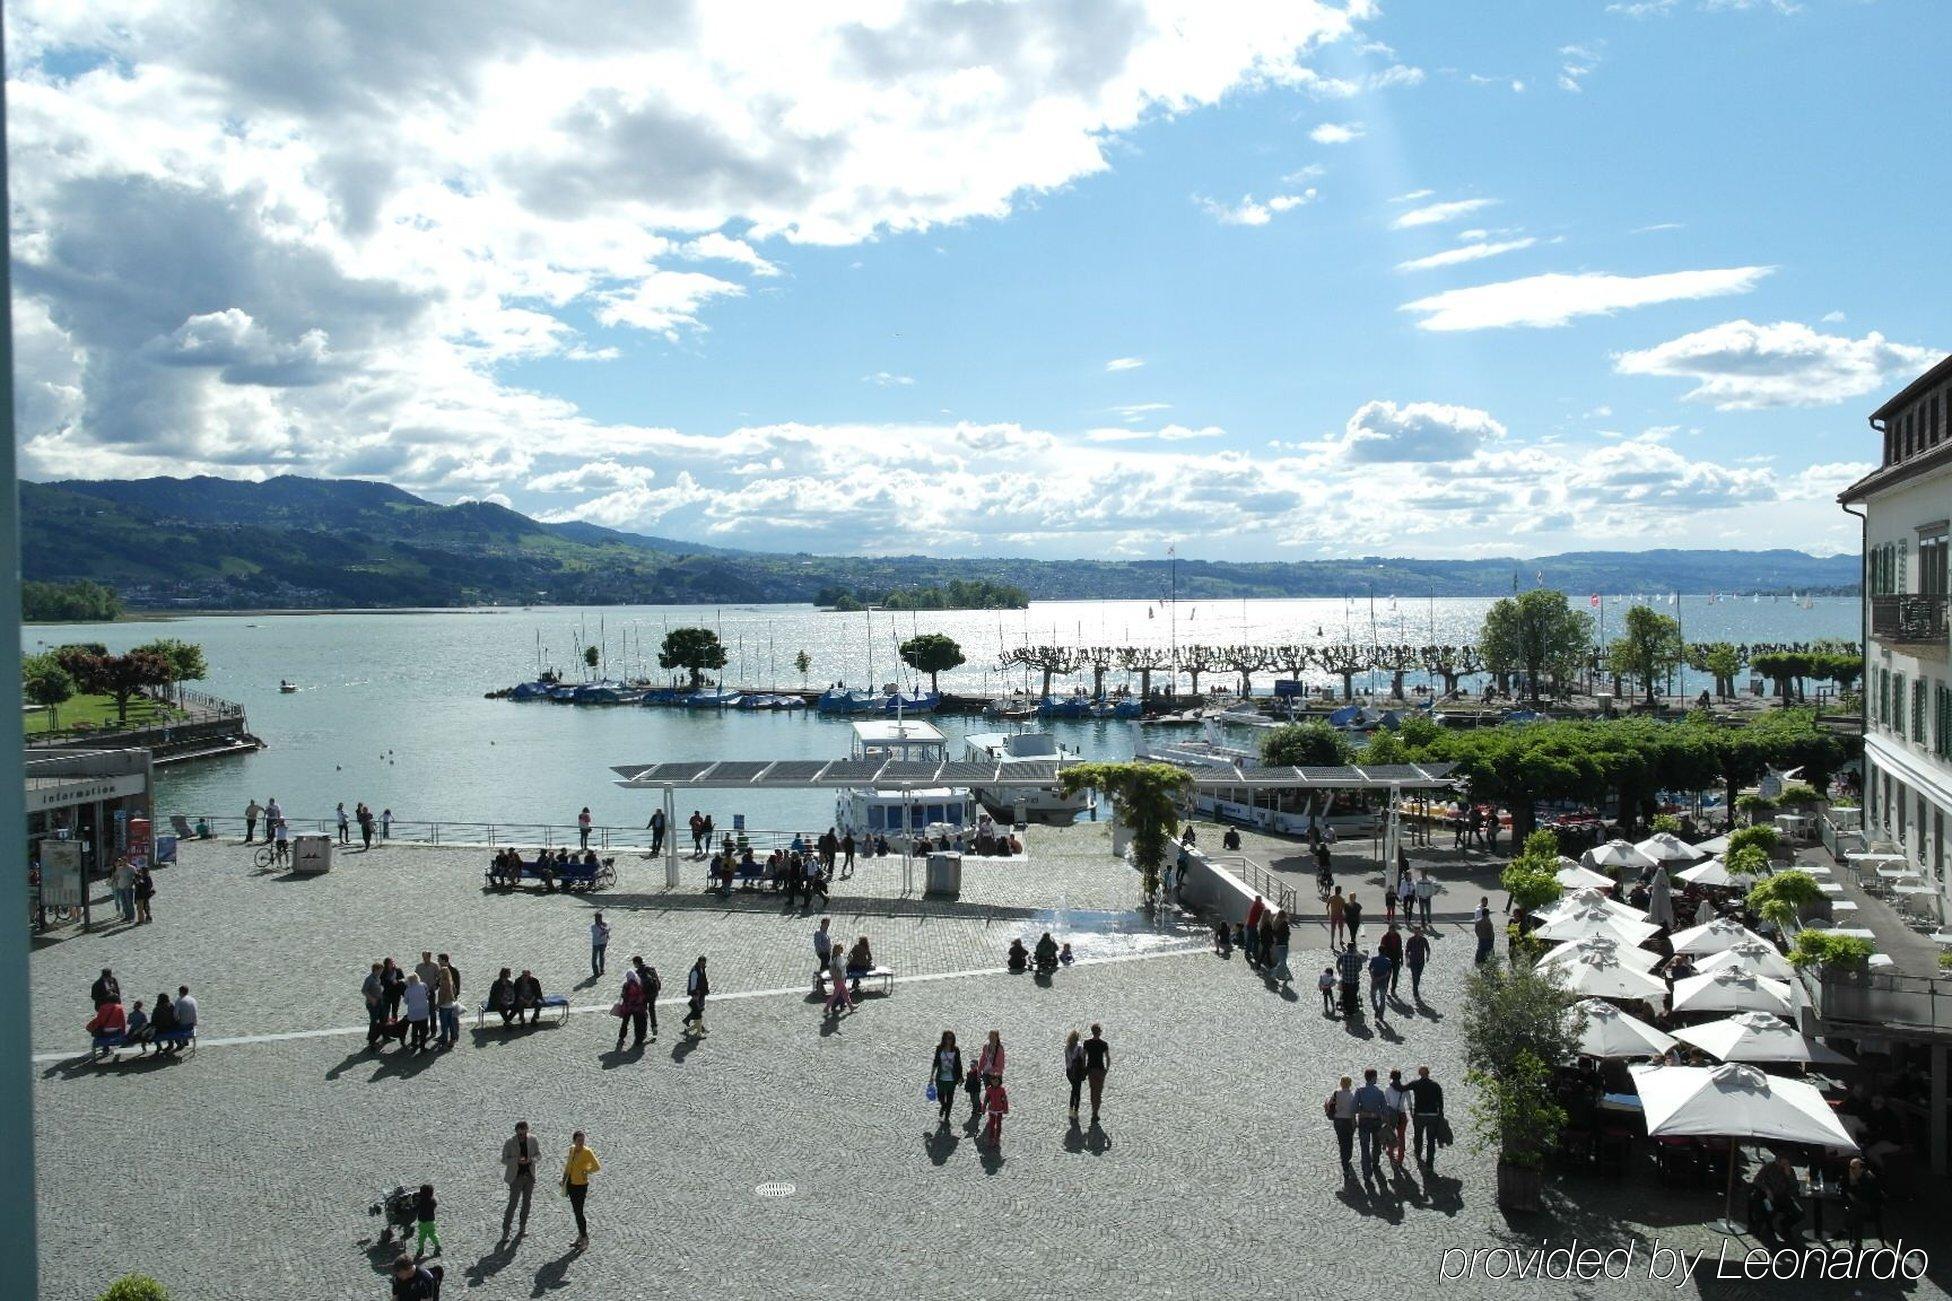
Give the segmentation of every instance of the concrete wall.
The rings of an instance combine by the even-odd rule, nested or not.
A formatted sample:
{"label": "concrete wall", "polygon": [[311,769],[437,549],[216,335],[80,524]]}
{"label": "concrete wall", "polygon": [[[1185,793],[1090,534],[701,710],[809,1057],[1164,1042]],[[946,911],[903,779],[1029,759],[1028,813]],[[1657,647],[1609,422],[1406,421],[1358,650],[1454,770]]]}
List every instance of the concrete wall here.
{"label": "concrete wall", "polygon": [[1179,863],[1184,874],[1177,893],[1181,902],[1199,911],[1211,921],[1224,919],[1229,925],[1244,922],[1255,892],[1231,872],[1211,862],[1202,851],[1194,850],[1179,850]]}

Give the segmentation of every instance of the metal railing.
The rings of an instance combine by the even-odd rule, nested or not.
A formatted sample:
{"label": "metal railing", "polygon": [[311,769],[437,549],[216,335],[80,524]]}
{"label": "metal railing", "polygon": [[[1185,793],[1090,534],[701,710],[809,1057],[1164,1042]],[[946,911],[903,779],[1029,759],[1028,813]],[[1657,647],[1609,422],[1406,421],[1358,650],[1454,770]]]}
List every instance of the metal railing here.
{"label": "metal railing", "polygon": [[1268,869],[1240,854],[1206,855],[1208,863],[1223,867],[1234,874],[1253,891],[1277,909],[1287,911],[1292,918],[1296,913],[1297,901],[1296,889]]}
{"label": "metal railing", "polygon": [[[515,822],[413,821],[395,819],[385,831],[385,824],[375,823],[375,841],[434,846],[557,847],[578,847],[581,843],[579,827],[574,824],[534,824]],[[749,830],[715,827],[711,835],[711,847],[721,847],[729,835],[737,848],[749,847],[758,855],[770,854],[774,849],[788,849],[797,835],[809,846],[825,828],[809,828],[799,831]],[[650,851],[653,833],[646,827],[592,825],[588,845],[600,851]],[[171,820],[179,815],[194,832],[200,822],[207,826],[213,838],[242,840],[247,824],[242,816],[183,814],[164,814],[163,834],[177,834]],[[337,838],[336,814],[328,817],[284,817],[290,835],[323,834]],[[681,857],[692,854],[692,839],[687,825],[677,827],[676,843]],[[261,817],[256,828],[256,838],[261,841],[269,834],[268,823]],[[361,839],[357,821],[349,825],[349,837],[355,844]]]}
{"label": "metal railing", "polygon": [[1800,974],[1814,1011],[1835,1032],[1847,1024],[1934,1031],[1952,1035],[1952,984],[1927,977],[1872,971],[1805,970]]}
{"label": "metal railing", "polygon": [[1903,593],[1871,597],[1871,635],[1879,640],[1903,644],[1946,642],[1948,635],[1948,596],[1944,594]]}

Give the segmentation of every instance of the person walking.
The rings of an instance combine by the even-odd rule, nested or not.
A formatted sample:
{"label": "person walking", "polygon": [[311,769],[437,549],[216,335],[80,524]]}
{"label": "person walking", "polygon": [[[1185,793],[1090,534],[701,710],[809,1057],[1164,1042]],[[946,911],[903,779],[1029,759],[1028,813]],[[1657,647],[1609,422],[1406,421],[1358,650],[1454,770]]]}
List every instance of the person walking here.
{"label": "person walking", "polygon": [[1266,906],[1261,896],[1256,893],[1247,912],[1243,925],[1243,931],[1247,961],[1251,964],[1257,966],[1262,962],[1259,940],[1259,924],[1266,911]]}
{"label": "person walking", "polygon": [[1411,975],[1414,1002],[1421,1003],[1420,982],[1431,951],[1431,946],[1423,928],[1415,927],[1404,946],[1404,961]]}
{"label": "person walking", "polygon": [[[507,1243],[511,1235],[511,1226],[516,1226],[517,1234],[525,1234],[535,1185],[535,1172],[540,1153],[539,1141],[532,1135],[526,1120],[515,1124],[513,1136],[504,1142],[501,1159],[504,1169],[504,1179],[509,1190],[499,1245]],[[519,1203],[519,1226],[516,1218]]]}
{"label": "person walking", "polygon": [[336,805],[336,822],[338,834],[338,840],[341,845],[350,845],[350,822],[348,814],[342,801]]}
{"label": "person walking", "polygon": [[591,974],[593,979],[604,974],[606,967],[605,958],[610,935],[610,927],[604,920],[602,913],[598,912],[594,916],[590,929],[591,963]]}
{"label": "person walking", "polygon": [[1482,965],[1491,959],[1495,945],[1496,927],[1487,910],[1481,906],[1474,924],[1476,944],[1475,964]]}
{"label": "person walking", "polygon": [[1438,888],[1437,883],[1431,879],[1428,869],[1421,869],[1414,887],[1421,924],[1426,927],[1432,925],[1432,902]]}
{"label": "person walking", "polygon": [[244,842],[247,846],[253,842],[257,824],[264,811],[263,807],[253,798],[249,802],[245,811],[246,835]]}
{"label": "person walking", "polygon": [[658,1038],[657,1004],[661,989],[661,979],[656,969],[646,964],[640,956],[633,956],[632,964],[644,991],[650,1042],[655,1043]]}
{"label": "person walking", "polygon": [[1006,1053],[998,1030],[991,1029],[977,1058],[977,1071],[985,1091],[1002,1082],[1006,1061]]}
{"label": "person walking", "polygon": [[[647,1004],[645,991],[638,971],[634,964],[624,978],[619,1001],[615,1009],[620,1021],[615,1051],[622,1053],[627,1032],[634,1028],[635,1034],[632,1048],[640,1048],[644,1045],[647,1026]],[[633,964],[641,962],[641,958],[633,958]]]}
{"label": "person walking", "polygon": [[1395,966],[1380,949],[1369,958],[1367,966],[1370,979],[1369,1001],[1373,1014],[1380,1025],[1386,1021],[1388,983]]}
{"label": "person walking", "polygon": [[845,831],[841,839],[842,861],[841,873],[843,877],[851,876],[855,864],[856,842],[851,827]]}
{"label": "person walking", "polygon": [[1333,965],[1324,967],[1317,981],[1318,989],[1322,1002],[1325,1017],[1332,1018],[1336,1015],[1335,1002],[1336,974]]}
{"label": "person walking", "polygon": [[1433,1169],[1439,1138],[1443,1127],[1444,1105],[1443,1091],[1439,1083],[1431,1078],[1429,1066],[1419,1066],[1416,1078],[1407,1085],[1411,1100],[1414,1151],[1418,1163]]}
{"label": "person walking", "polygon": [[458,1042],[460,1034],[460,975],[444,953],[439,956],[435,990],[438,1027],[438,1047],[443,1050],[451,1048]]}
{"label": "person walking", "polygon": [[1089,1084],[1091,1107],[1091,1121],[1094,1126],[1098,1124],[1105,1082],[1111,1060],[1110,1045],[1104,1040],[1100,1024],[1093,1023],[1090,1028],[1090,1035],[1083,1043],[1086,1076]]}
{"label": "person walking", "polygon": [[1410,1115],[1411,1099],[1398,1069],[1391,1069],[1385,1090],[1386,1119],[1385,1149],[1395,1174],[1402,1174],[1406,1137]]}
{"label": "person walking", "polygon": [[1351,945],[1359,943],[1362,918],[1362,908],[1359,901],[1351,894],[1346,900],[1343,911],[1345,928],[1348,941]]}
{"label": "person walking", "polygon": [[1364,1084],[1354,1091],[1353,1097],[1363,1181],[1367,1191],[1374,1194],[1374,1180],[1379,1173],[1382,1138],[1387,1109],[1385,1095],[1377,1084],[1377,1070],[1370,1068],[1363,1071]]}
{"label": "person walking", "polygon": [[[816,960],[814,972],[814,992],[817,996],[821,991],[823,977],[827,970],[830,956],[834,946],[830,931],[831,917],[822,916],[811,939]],[[812,899],[809,893],[809,904]]]}
{"label": "person walking", "polygon": [[662,852],[667,826],[667,821],[664,811],[660,808],[654,811],[647,825],[653,836],[648,857],[655,857]]}
{"label": "person walking", "polygon": [[1340,1164],[1346,1177],[1352,1177],[1356,1121],[1357,1115],[1351,1077],[1343,1076],[1325,1103],[1325,1110],[1332,1123],[1339,1152]]}
{"label": "person walking", "polygon": [[385,1020],[384,1000],[385,996],[385,986],[382,963],[376,961],[371,964],[370,972],[361,984],[361,992],[367,1011],[369,1022],[367,1037],[368,1049],[376,1048],[382,1041],[382,1030]]}
{"label": "person walking", "polygon": [[984,1138],[993,1150],[1000,1150],[1000,1144],[1003,1121],[1010,1109],[1008,1094],[1002,1081],[999,1079],[986,1088],[984,1104],[986,1119]]}
{"label": "person walking", "polygon": [[830,991],[825,1004],[825,1016],[834,1016],[838,1007],[852,1011],[855,1006],[850,992],[845,950],[834,944],[830,947],[827,970],[827,980]]}
{"label": "person walking", "polygon": [[421,1185],[416,1197],[416,1217],[417,1233],[414,1259],[416,1263],[424,1257],[430,1243],[435,1257],[443,1254],[436,1226],[437,1203],[433,1185],[428,1183]]}
{"label": "person walking", "polygon": [[1064,1069],[1069,1088],[1069,1118],[1076,1124],[1079,1115],[1082,1089],[1086,1079],[1086,1060],[1079,1032],[1074,1029],[1068,1033],[1064,1049]]}
{"label": "person walking", "polygon": [[370,851],[373,845],[375,830],[374,817],[369,807],[360,802],[356,810],[356,817],[361,834],[363,850]]}
{"label": "person walking", "polygon": [[1379,938],[1378,953],[1387,958],[1390,964],[1390,970],[1388,980],[1388,994],[1393,998],[1397,995],[1400,976],[1403,964],[1403,939],[1396,926],[1392,921],[1388,926],[1384,934]]}
{"label": "person walking", "polygon": [[124,922],[133,922],[136,917],[134,894],[135,870],[127,855],[117,856],[111,875],[111,885],[117,905],[118,914]]}
{"label": "person walking", "polygon": [[586,1216],[586,1204],[589,1176],[602,1168],[596,1154],[586,1143],[584,1131],[574,1131],[562,1178],[562,1185],[568,1197],[579,1234],[574,1244],[579,1247],[587,1245],[589,1237]]}
{"label": "person walking", "polygon": [[1345,917],[1346,903],[1340,886],[1336,886],[1325,902],[1325,908],[1330,934],[1330,946],[1332,951],[1338,951],[1344,946]]}
{"label": "person walking", "polygon": [[148,924],[153,922],[152,904],[155,893],[154,880],[148,865],[136,866],[132,889],[135,901],[136,913],[136,924]]}
{"label": "person walking", "polygon": [[709,982],[706,969],[707,958],[700,954],[688,975],[686,989],[689,1006],[688,1012],[683,1021],[687,1035],[702,1036],[708,1032],[704,1019],[704,1010],[709,991]]}
{"label": "person walking", "polygon": [[1354,1018],[1360,1014],[1360,978],[1366,964],[1364,956],[1355,943],[1350,942],[1336,958],[1336,965],[1339,978],[1339,992],[1342,1010],[1345,1017]]}
{"label": "person walking", "polygon": [[1399,869],[1397,883],[1397,901],[1400,908],[1403,920],[1407,924],[1413,920],[1416,903],[1415,881],[1408,865],[1407,855],[1399,851]]}
{"label": "person walking", "polygon": [[941,1128],[948,1128],[957,1088],[964,1080],[964,1063],[953,1030],[944,1030],[936,1048],[931,1056],[930,1077],[934,1090],[934,1098],[939,1108]]}
{"label": "person walking", "polygon": [[589,839],[593,823],[592,814],[586,805],[581,810],[577,818],[577,823],[579,835],[579,849],[587,850],[589,846]]}
{"label": "person walking", "polygon": [[1288,962],[1291,939],[1291,921],[1284,908],[1277,911],[1272,926],[1273,965],[1271,975],[1282,986],[1290,984],[1293,978]]}

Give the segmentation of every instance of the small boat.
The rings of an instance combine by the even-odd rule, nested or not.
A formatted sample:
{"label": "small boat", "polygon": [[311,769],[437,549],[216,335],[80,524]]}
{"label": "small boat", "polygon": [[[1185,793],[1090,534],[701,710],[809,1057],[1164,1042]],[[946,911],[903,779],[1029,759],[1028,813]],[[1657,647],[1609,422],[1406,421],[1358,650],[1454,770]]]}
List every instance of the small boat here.
{"label": "small boat", "polygon": [[285,694],[295,693],[298,689],[297,685],[287,680],[281,680],[278,689],[280,693]]}
{"label": "small boat", "polygon": [[[979,802],[998,813],[1011,817],[1020,810],[1025,816],[1069,822],[1092,805],[1095,797],[1088,789],[1067,796],[1055,783],[1040,787],[1010,785],[987,788],[980,785],[972,787],[971,794]],[[1052,734],[1040,732],[998,733],[972,734],[964,738],[965,757],[968,762],[997,765],[999,775],[1007,775],[1013,767],[1022,770],[1024,766],[1048,766],[1062,761],[1063,751]]]}
{"label": "small boat", "polygon": [[1047,698],[1037,707],[1036,714],[1039,718],[1052,719],[1083,719],[1091,716],[1091,701],[1082,695],[1060,698]]}
{"label": "small boat", "polygon": [[685,698],[684,703],[687,708],[736,708],[741,700],[741,693],[730,690],[708,689],[690,694]]}

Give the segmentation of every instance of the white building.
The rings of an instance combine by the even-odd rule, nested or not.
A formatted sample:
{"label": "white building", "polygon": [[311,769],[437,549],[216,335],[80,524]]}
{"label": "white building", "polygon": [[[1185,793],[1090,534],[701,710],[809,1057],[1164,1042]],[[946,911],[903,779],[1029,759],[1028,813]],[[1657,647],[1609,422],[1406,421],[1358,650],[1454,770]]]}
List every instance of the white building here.
{"label": "white building", "polygon": [[1883,441],[1880,466],[1839,495],[1845,510],[1863,518],[1865,653],[1865,817],[1868,836],[1899,845],[1946,897],[1948,821],[1952,814],[1952,642],[1948,637],[1948,521],[1952,519],[1952,358],[1946,359],[1897,394],[1869,417]]}

